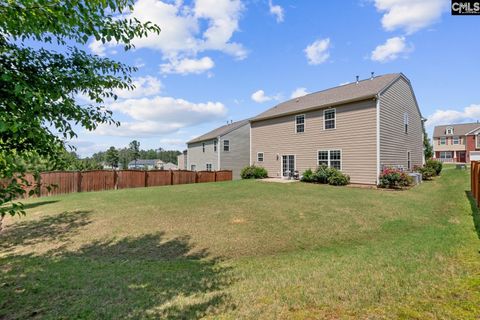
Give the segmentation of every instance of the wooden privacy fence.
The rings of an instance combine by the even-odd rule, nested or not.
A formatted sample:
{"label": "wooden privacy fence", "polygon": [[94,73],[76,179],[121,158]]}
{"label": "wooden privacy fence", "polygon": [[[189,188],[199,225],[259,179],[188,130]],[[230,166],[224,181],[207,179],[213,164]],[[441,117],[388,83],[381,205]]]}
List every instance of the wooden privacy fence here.
{"label": "wooden privacy fence", "polygon": [[474,198],[475,198],[477,206],[480,207],[480,162],[478,161],[471,161],[471,193]]}
{"label": "wooden privacy fence", "polygon": [[99,170],[77,172],[69,171],[47,172],[40,174],[39,181],[36,182],[32,174],[27,174],[25,178],[33,185],[26,192],[27,198],[29,190],[33,189],[35,184],[40,186],[40,191],[39,196],[48,196],[78,192],[84,192],[143,187],[161,186],[183,184],[226,181],[232,180],[232,171],[202,171],[172,170],[154,170],[150,171],[138,170],[121,170],[115,171]]}

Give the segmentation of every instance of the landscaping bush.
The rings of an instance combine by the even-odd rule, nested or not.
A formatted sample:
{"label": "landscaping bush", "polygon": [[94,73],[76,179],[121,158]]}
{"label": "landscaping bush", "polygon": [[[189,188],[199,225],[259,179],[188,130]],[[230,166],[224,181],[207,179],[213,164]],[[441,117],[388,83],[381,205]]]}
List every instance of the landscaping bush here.
{"label": "landscaping bush", "polygon": [[301,181],[306,182],[314,182],[314,174],[312,170],[310,169],[308,169],[302,174]]}
{"label": "landscaping bush", "polygon": [[266,169],[258,166],[252,165],[253,166],[248,166],[242,169],[241,174],[241,178],[244,179],[261,179],[266,178],[268,177],[268,173]]}
{"label": "landscaping bush", "polygon": [[393,189],[398,188],[402,188],[411,185],[413,181],[411,177],[406,173],[398,169],[390,168],[386,168],[381,172],[379,179],[379,186],[383,188],[391,188]]}
{"label": "landscaping bush", "polygon": [[442,171],[443,165],[441,161],[430,159],[431,160],[427,160],[426,163],[425,167],[431,168],[435,171],[435,175],[440,175],[441,171]]}
{"label": "landscaping bush", "polygon": [[335,169],[333,169],[330,174],[328,178],[328,183],[331,185],[339,186],[343,186],[349,184],[350,182],[350,177],[347,175]]}
{"label": "landscaping bush", "polygon": [[344,174],[338,170],[329,167],[325,165],[320,165],[314,173],[311,169],[306,170],[303,174],[301,180],[304,182],[308,182],[325,184],[329,184],[339,186],[346,185],[350,183],[350,177]]}
{"label": "landscaping bush", "polygon": [[421,167],[417,169],[418,172],[422,174],[422,180],[430,180],[435,176],[437,175],[435,169],[432,168],[432,167],[424,166],[426,167]]}

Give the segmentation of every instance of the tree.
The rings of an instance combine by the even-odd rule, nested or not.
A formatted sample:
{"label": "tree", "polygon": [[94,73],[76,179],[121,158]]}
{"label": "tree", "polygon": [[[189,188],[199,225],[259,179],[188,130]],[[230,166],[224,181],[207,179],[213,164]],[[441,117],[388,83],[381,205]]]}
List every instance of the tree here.
{"label": "tree", "polygon": [[424,139],[423,137],[424,152],[425,160],[431,159],[433,156],[433,147],[431,143],[427,133],[425,129],[425,127],[423,124],[423,129]]}
{"label": "tree", "polygon": [[111,146],[107,151],[105,155],[105,160],[112,168],[116,168],[118,167],[119,159],[119,154],[115,147]]}
{"label": "tree", "polygon": [[[25,193],[24,189],[28,182],[23,178],[26,168],[18,159],[28,162],[32,157],[40,157],[54,163],[65,149],[65,141],[76,136],[73,124],[92,131],[100,124],[105,123],[118,125],[105,105],[110,99],[116,99],[115,89],[133,89],[131,75],[136,69],[119,62],[87,53],[81,48],[92,39],[102,42],[118,43],[128,50],[134,48],[133,39],[160,33],[160,28],[150,22],[142,22],[135,18],[127,18],[126,14],[134,9],[134,0],[99,0],[77,1],[55,0],[0,0],[0,97],[0,180],[4,182],[0,186],[0,221],[7,214],[24,213],[23,205],[14,201]],[[90,98],[90,103],[78,104],[78,95]],[[34,42],[43,44],[33,46]]]}
{"label": "tree", "polygon": [[131,156],[131,157],[135,162],[135,167],[136,169],[136,165],[138,158],[139,160],[140,152],[140,142],[136,141],[138,140],[134,140],[129,144],[129,148]]}

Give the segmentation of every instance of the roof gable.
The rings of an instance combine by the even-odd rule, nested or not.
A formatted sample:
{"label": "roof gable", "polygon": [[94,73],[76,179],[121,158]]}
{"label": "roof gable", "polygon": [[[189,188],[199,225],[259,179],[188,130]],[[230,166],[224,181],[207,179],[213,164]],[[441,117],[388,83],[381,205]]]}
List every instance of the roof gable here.
{"label": "roof gable", "polygon": [[465,123],[463,124],[456,124],[440,125],[435,127],[434,130],[433,137],[436,138],[443,136],[447,136],[447,134],[446,133],[447,128],[453,128],[453,134],[449,135],[448,136],[462,136],[470,134],[474,134],[475,132],[476,131],[480,129],[480,123]]}
{"label": "roof gable", "polygon": [[235,122],[234,122],[217,128],[205,134],[191,140],[186,143],[188,144],[205,141],[214,139],[218,137],[223,136],[245,125],[249,124],[250,119],[247,119]]}

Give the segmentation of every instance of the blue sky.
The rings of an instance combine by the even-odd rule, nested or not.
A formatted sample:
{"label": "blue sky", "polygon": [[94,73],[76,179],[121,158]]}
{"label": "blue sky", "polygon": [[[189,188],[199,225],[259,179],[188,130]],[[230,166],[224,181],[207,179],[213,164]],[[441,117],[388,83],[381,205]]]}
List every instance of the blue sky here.
{"label": "blue sky", "polygon": [[293,96],[313,92],[355,80],[357,74],[361,79],[369,77],[372,71],[378,74],[402,72],[411,80],[423,115],[428,118],[428,132],[437,124],[480,120],[480,88],[478,78],[480,45],[477,34],[480,29],[480,16],[450,16],[449,0],[346,0],[340,1],[220,0],[169,1],[137,0],[133,15],[141,19],[156,22],[162,29],[161,34],[136,41],[136,50],[126,52],[114,44],[103,45],[92,41],[87,46],[88,51],[138,66],[139,70],[134,76],[138,89],[128,92],[119,92],[120,100],[109,105],[115,116],[122,124],[119,128],[102,126],[96,132],[86,132],[80,129],[78,138],[74,143],[83,157],[112,146],[125,147],[133,139],[140,140],[142,148],[185,149],[185,142],[231,120],[237,121],[257,114]]}

